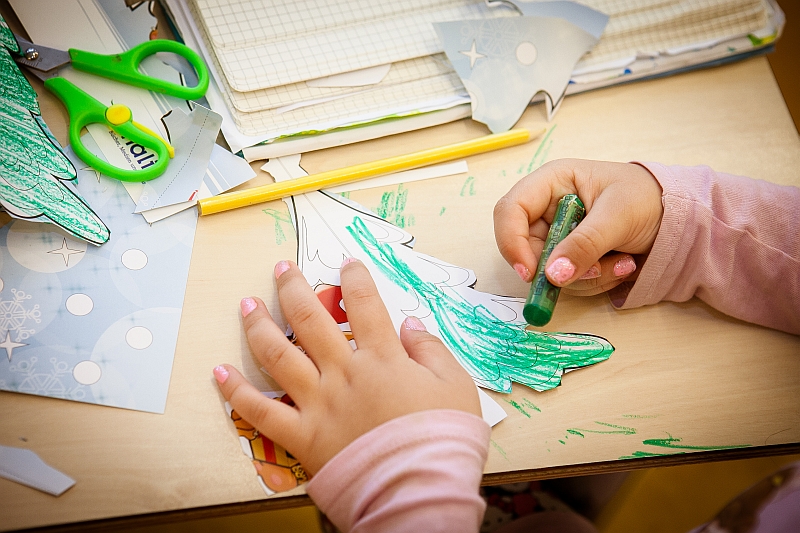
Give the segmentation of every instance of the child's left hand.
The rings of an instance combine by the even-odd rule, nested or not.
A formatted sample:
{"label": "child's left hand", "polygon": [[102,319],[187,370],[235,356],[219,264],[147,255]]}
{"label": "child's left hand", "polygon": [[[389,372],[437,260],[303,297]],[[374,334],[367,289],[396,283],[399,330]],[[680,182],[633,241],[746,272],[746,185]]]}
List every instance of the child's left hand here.
{"label": "child's left hand", "polygon": [[342,293],[350,325],[358,348],[354,351],[334,320],[320,302],[296,265],[282,260],[275,269],[281,306],[305,353],[288,340],[259,299],[245,298],[241,303],[244,328],[252,351],[266,370],[294,400],[295,407],[266,398],[229,364],[216,367],[214,373],[223,395],[240,415],[265,435],[291,452],[312,475],[357,437],[390,420],[414,412],[433,409],[456,409],[482,416],[478,395],[472,379],[438,338],[428,333],[420,321],[410,316],[401,326],[399,339],[368,270],[358,260],[343,265],[341,271]]}

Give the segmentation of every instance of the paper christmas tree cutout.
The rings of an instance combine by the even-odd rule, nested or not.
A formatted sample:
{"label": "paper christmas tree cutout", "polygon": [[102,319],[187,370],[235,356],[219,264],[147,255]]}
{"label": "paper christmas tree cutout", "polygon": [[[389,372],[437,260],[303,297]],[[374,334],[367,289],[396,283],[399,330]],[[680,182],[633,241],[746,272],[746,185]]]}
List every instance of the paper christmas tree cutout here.
{"label": "paper christmas tree cutout", "polygon": [[39,222],[52,222],[74,236],[98,245],[107,241],[110,235],[109,230],[96,214],[65,182],[75,180],[77,176],[75,169],[41,118],[36,93],[19,69],[11,55],[20,53],[19,46],[4,20],[0,19],[0,205],[13,217]]}

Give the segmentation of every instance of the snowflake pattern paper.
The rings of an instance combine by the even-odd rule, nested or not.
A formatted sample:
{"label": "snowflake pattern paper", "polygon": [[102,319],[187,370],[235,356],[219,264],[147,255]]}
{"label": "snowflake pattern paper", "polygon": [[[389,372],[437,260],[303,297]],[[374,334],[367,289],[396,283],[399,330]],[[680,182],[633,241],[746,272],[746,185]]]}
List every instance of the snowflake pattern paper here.
{"label": "snowflake pattern paper", "polygon": [[[12,219],[5,214],[0,232],[0,390],[4,390],[159,413],[164,411],[189,267],[197,215],[192,209],[151,226],[139,215],[132,213],[133,205],[121,182],[101,176],[85,167],[68,151],[79,175],[78,191],[97,211],[112,230],[112,238],[102,247],[94,247],[53,226]],[[83,141],[92,144],[89,135]]]}

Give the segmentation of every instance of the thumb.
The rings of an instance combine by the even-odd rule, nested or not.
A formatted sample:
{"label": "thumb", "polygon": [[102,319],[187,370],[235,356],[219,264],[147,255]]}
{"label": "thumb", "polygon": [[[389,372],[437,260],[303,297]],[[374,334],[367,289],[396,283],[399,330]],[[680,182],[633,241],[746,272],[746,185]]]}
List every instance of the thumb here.
{"label": "thumb", "polygon": [[430,370],[433,374],[441,378],[451,375],[454,369],[461,368],[455,358],[439,338],[429,333],[422,322],[416,317],[410,316],[405,319],[400,328],[400,341],[411,359]]}
{"label": "thumb", "polygon": [[582,276],[608,252],[623,244],[629,233],[624,217],[617,207],[613,205],[612,195],[606,194],[599,197],[581,223],[554,248],[548,259],[545,271],[548,279],[556,286],[565,286]]}

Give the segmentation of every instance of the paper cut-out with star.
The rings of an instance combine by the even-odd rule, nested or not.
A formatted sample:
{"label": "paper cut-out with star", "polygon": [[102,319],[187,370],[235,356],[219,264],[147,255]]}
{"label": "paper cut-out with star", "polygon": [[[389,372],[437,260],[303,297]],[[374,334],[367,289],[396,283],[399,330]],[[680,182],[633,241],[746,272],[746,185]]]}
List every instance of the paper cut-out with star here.
{"label": "paper cut-out with star", "polygon": [[[542,91],[545,95],[548,121],[558,108],[565,93],[573,70],[580,58],[596,44],[599,36],[593,27],[582,27],[562,18],[547,16],[523,16],[505,18],[443,22],[434,25],[445,52],[470,95],[473,119],[486,124],[493,133],[510,130],[519,119],[534,95]],[[583,6],[578,7],[602,17],[607,17]],[[566,2],[546,2],[545,4],[570,4]]]}
{"label": "paper cut-out with star", "polygon": [[107,241],[111,232],[93,210],[65,183],[76,179],[77,174],[72,164],[63,153],[60,146],[42,120],[35,92],[11,56],[20,52],[19,46],[4,20],[0,16],[0,206],[14,217],[39,222],[51,222],[76,237],[98,245]]}

